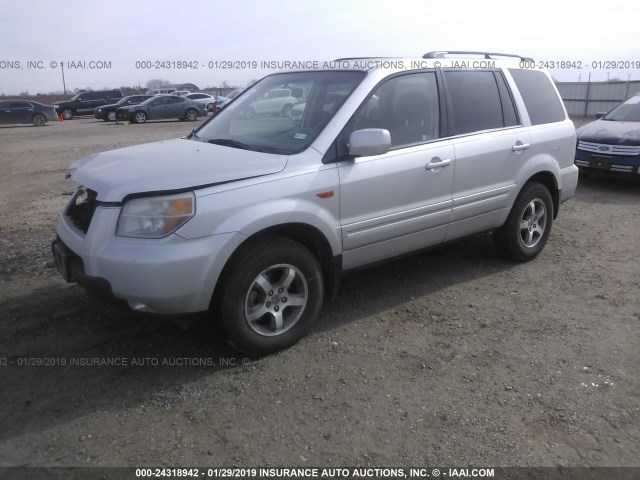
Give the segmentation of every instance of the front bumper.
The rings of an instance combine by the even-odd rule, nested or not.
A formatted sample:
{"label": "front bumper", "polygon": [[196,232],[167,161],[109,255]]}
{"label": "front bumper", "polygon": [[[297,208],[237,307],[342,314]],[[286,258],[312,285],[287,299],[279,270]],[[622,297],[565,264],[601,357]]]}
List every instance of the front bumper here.
{"label": "front bumper", "polygon": [[640,156],[620,155],[611,154],[609,155],[604,155],[576,149],[575,164],[581,169],[602,172],[610,172],[632,174],[640,174]]}
{"label": "front bumper", "polygon": [[103,298],[125,301],[131,309],[142,312],[169,315],[178,315],[200,312],[208,309],[216,283],[229,257],[245,237],[240,232],[185,239],[176,234],[160,239],[146,239],[119,237],[115,235],[115,228],[120,211],[119,207],[97,207],[86,236],[70,224],[62,214],[56,228],[57,237],[53,247],[57,266],[66,255],[66,269],[58,267],[67,281],[74,281],[86,288],[88,293]]}

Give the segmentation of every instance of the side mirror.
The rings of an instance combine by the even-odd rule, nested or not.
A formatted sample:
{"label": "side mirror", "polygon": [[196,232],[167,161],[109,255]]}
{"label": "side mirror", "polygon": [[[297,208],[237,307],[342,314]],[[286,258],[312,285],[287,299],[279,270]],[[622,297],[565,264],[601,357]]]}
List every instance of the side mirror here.
{"label": "side mirror", "polygon": [[597,112],[596,115],[596,119],[599,119],[606,115],[607,112]]}
{"label": "side mirror", "polygon": [[391,144],[391,140],[389,131],[385,129],[370,128],[355,131],[350,134],[349,141],[349,156],[372,156],[385,154],[390,150]]}

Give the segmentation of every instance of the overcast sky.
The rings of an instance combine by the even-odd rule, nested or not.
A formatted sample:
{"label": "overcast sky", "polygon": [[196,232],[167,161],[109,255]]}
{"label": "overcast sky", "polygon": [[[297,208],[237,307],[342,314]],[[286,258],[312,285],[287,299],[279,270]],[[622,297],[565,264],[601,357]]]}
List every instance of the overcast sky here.
{"label": "overcast sky", "polygon": [[[307,60],[325,60],[355,56],[419,56],[430,50],[477,50],[515,53],[541,60],[582,62],[582,69],[552,69],[551,74],[561,81],[586,81],[590,71],[594,80],[605,80],[609,77],[640,79],[640,2],[623,0],[600,2],[569,2],[541,0],[500,2],[482,1],[325,0],[219,1],[110,0],[101,2],[89,0],[0,0],[0,93],[11,95],[26,91],[33,93],[63,90],[59,62],[85,62],[84,68],[65,68],[66,90],[141,85],[156,77],[173,83],[192,82],[200,87],[219,86],[223,81],[242,86],[273,71],[261,69],[221,69],[208,62],[246,61]],[[196,61],[199,69],[136,69],[136,61],[152,61]],[[635,62],[631,69],[593,68],[592,61],[622,61]],[[90,68],[90,61],[111,62],[108,69]],[[36,68],[28,68],[28,61],[36,62]]]}

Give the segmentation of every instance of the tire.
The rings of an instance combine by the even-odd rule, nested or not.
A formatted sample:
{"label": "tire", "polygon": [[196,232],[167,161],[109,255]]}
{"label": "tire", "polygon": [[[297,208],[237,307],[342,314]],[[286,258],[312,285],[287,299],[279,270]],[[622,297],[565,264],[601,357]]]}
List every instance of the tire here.
{"label": "tire", "polygon": [[133,123],[141,124],[146,122],[147,121],[147,117],[146,113],[142,111],[139,111],[134,113],[132,118],[133,120],[132,124]]}
{"label": "tire", "polygon": [[214,104],[212,103],[210,103],[206,105],[206,111],[209,112],[214,112]]}
{"label": "tire", "polygon": [[41,114],[35,114],[32,119],[32,123],[37,127],[43,126],[45,125],[47,121],[45,116]]}
{"label": "tire", "polygon": [[114,111],[109,111],[106,115],[106,120],[109,121],[116,121],[117,119],[116,112]]}
{"label": "tire", "polygon": [[244,113],[244,117],[247,119],[251,119],[255,117],[256,113],[254,108],[253,107],[249,107]]}
{"label": "tire", "polygon": [[185,114],[186,120],[191,121],[196,121],[198,118],[198,112],[194,109],[188,109]]}
{"label": "tire", "polygon": [[535,182],[526,183],[518,196],[504,225],[499,229],[493,232],[494,241],[500,253],[511,260],[522,262],[535,258],[543,249],[549,236],[553,221],[553,204],[551,194],[545,185]]}
{"label": "tire", "polygon": [[219,315],[229,343],[240,351],[251,356],[262,356],[292,346],[306,333],[317,318],[322,303],[324,291],[321,269],[315,257],[302,245],[289,239],[265,236],[250,241],[236,252],[227,266],[216,295],[219,300],[215,310]]}
{"label": "tire", "polygon": [[285,117],[290,117],[292,106],[291,104],[287,104],[283,107],[282,112],[282,116]]}
{"label": "tire", "polygon": [[68,108],[66,108],[61,111],[64,120],[70,120],[74,117],[75,113],[72,109]]}

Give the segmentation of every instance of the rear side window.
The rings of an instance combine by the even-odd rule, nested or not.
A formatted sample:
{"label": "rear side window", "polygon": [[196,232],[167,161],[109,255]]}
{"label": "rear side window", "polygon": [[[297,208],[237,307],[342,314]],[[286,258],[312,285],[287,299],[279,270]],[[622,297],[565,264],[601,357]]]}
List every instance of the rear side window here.
{"label": "rear side window", "polygon": [[560,100],[548,77],[542,72],[534,70],[509,69],[510,72],[520,92],[526,107],[532,124],[534,125],[557,122],[565,120],[565,114]]}
{"label": "rear side window", "polygon": [[485,130],[505,127],[501,100],[496,80],[493,71],[445,71],[444,75],[450,98],[453,128],[452,134],[456,135]]}

